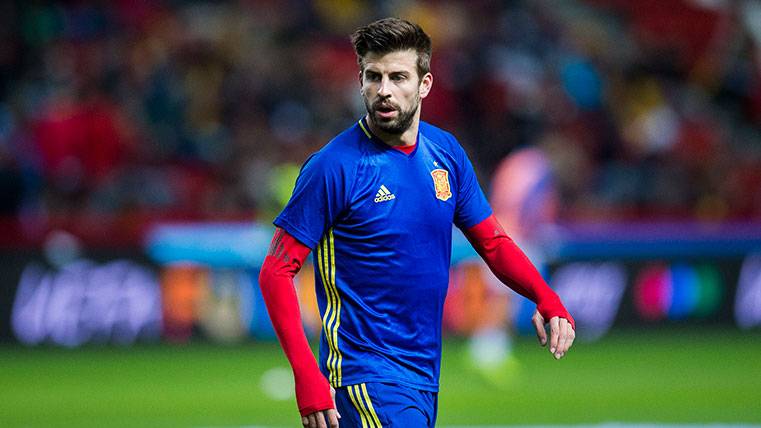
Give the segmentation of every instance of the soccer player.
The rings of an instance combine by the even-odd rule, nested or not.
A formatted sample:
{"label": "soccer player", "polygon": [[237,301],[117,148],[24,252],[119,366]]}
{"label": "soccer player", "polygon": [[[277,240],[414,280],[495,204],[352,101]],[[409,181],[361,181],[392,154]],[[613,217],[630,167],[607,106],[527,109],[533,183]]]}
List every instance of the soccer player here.
{"label": "soccer player", "polygon": [[[294,373],[297,404],[305,427],[317,427],[345,427],[433,427],[436,419],[441,342],[442,309],[448,286],[452,224],[461,229],[500,281],[538,304],[533,320],[541,345],[548,343],[545,322],[550,324],[549,348],[556,359],[562,358],[574,341],[574,322],[558,298],[494,218],[467,156],[453,135],[420,120],[421,102],[430,92],[434,79],[430,72],[431,40],[419,26],[397,18],[381,19],[357,30],[352,36],[360,70],[361,92],[368,114],[332,140],[304,163],[290,201],[273,223],[278,227],[260,273],[260,285],[271,320]],[[323,323],[318,364],[311,352],[302,327],[293,278],[310,252],[314,253],[317,299]]]}

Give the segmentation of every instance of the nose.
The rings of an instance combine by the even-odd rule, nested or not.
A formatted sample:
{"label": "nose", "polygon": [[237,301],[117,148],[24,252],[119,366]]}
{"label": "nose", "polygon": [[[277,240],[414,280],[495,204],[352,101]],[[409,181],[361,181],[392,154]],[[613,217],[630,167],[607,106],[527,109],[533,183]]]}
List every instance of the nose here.
{"label": "nose", "polygon": [[390,88],[390,83],[388,78],[384,76],[381,80],[378,90],[378,96],[385,98],[391,95]]}

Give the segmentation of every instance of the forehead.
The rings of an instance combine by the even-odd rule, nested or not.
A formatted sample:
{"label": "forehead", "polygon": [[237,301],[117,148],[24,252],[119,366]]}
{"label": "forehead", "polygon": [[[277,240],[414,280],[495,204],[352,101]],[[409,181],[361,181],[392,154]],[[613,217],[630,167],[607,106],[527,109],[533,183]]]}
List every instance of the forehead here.
{"label": "forehead", "polygon": [[416,50],[406,50],[394,51],[384,54],[380,54],[372,52],[368,52],[364,57],[364,69],[379,72],[395,72],[406,71],[411,73],[415,73],[417,69],[417,62],[418,56]]}

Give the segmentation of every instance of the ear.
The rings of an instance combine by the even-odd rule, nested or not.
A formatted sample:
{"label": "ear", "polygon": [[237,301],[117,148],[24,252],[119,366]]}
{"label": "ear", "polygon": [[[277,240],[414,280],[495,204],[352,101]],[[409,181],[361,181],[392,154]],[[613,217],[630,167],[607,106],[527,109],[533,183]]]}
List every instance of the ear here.
{"label": "ear", "polygon": [[420,82],[419,89],[419,94],[421,99],[426,98],[430,91],[432,87],[433,82],[433,78],[432,74],[428,71],[422,78]]}

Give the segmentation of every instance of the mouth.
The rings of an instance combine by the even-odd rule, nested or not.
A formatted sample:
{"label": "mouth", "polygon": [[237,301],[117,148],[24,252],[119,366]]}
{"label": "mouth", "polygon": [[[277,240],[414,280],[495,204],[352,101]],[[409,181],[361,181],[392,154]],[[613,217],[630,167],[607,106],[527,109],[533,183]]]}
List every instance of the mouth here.
{"label": "mouth", "polygon": [[390,105],[376,105],[374,109],[377,115],[383,118],[391,118],[395,116],[397,112],[397,109]]}

